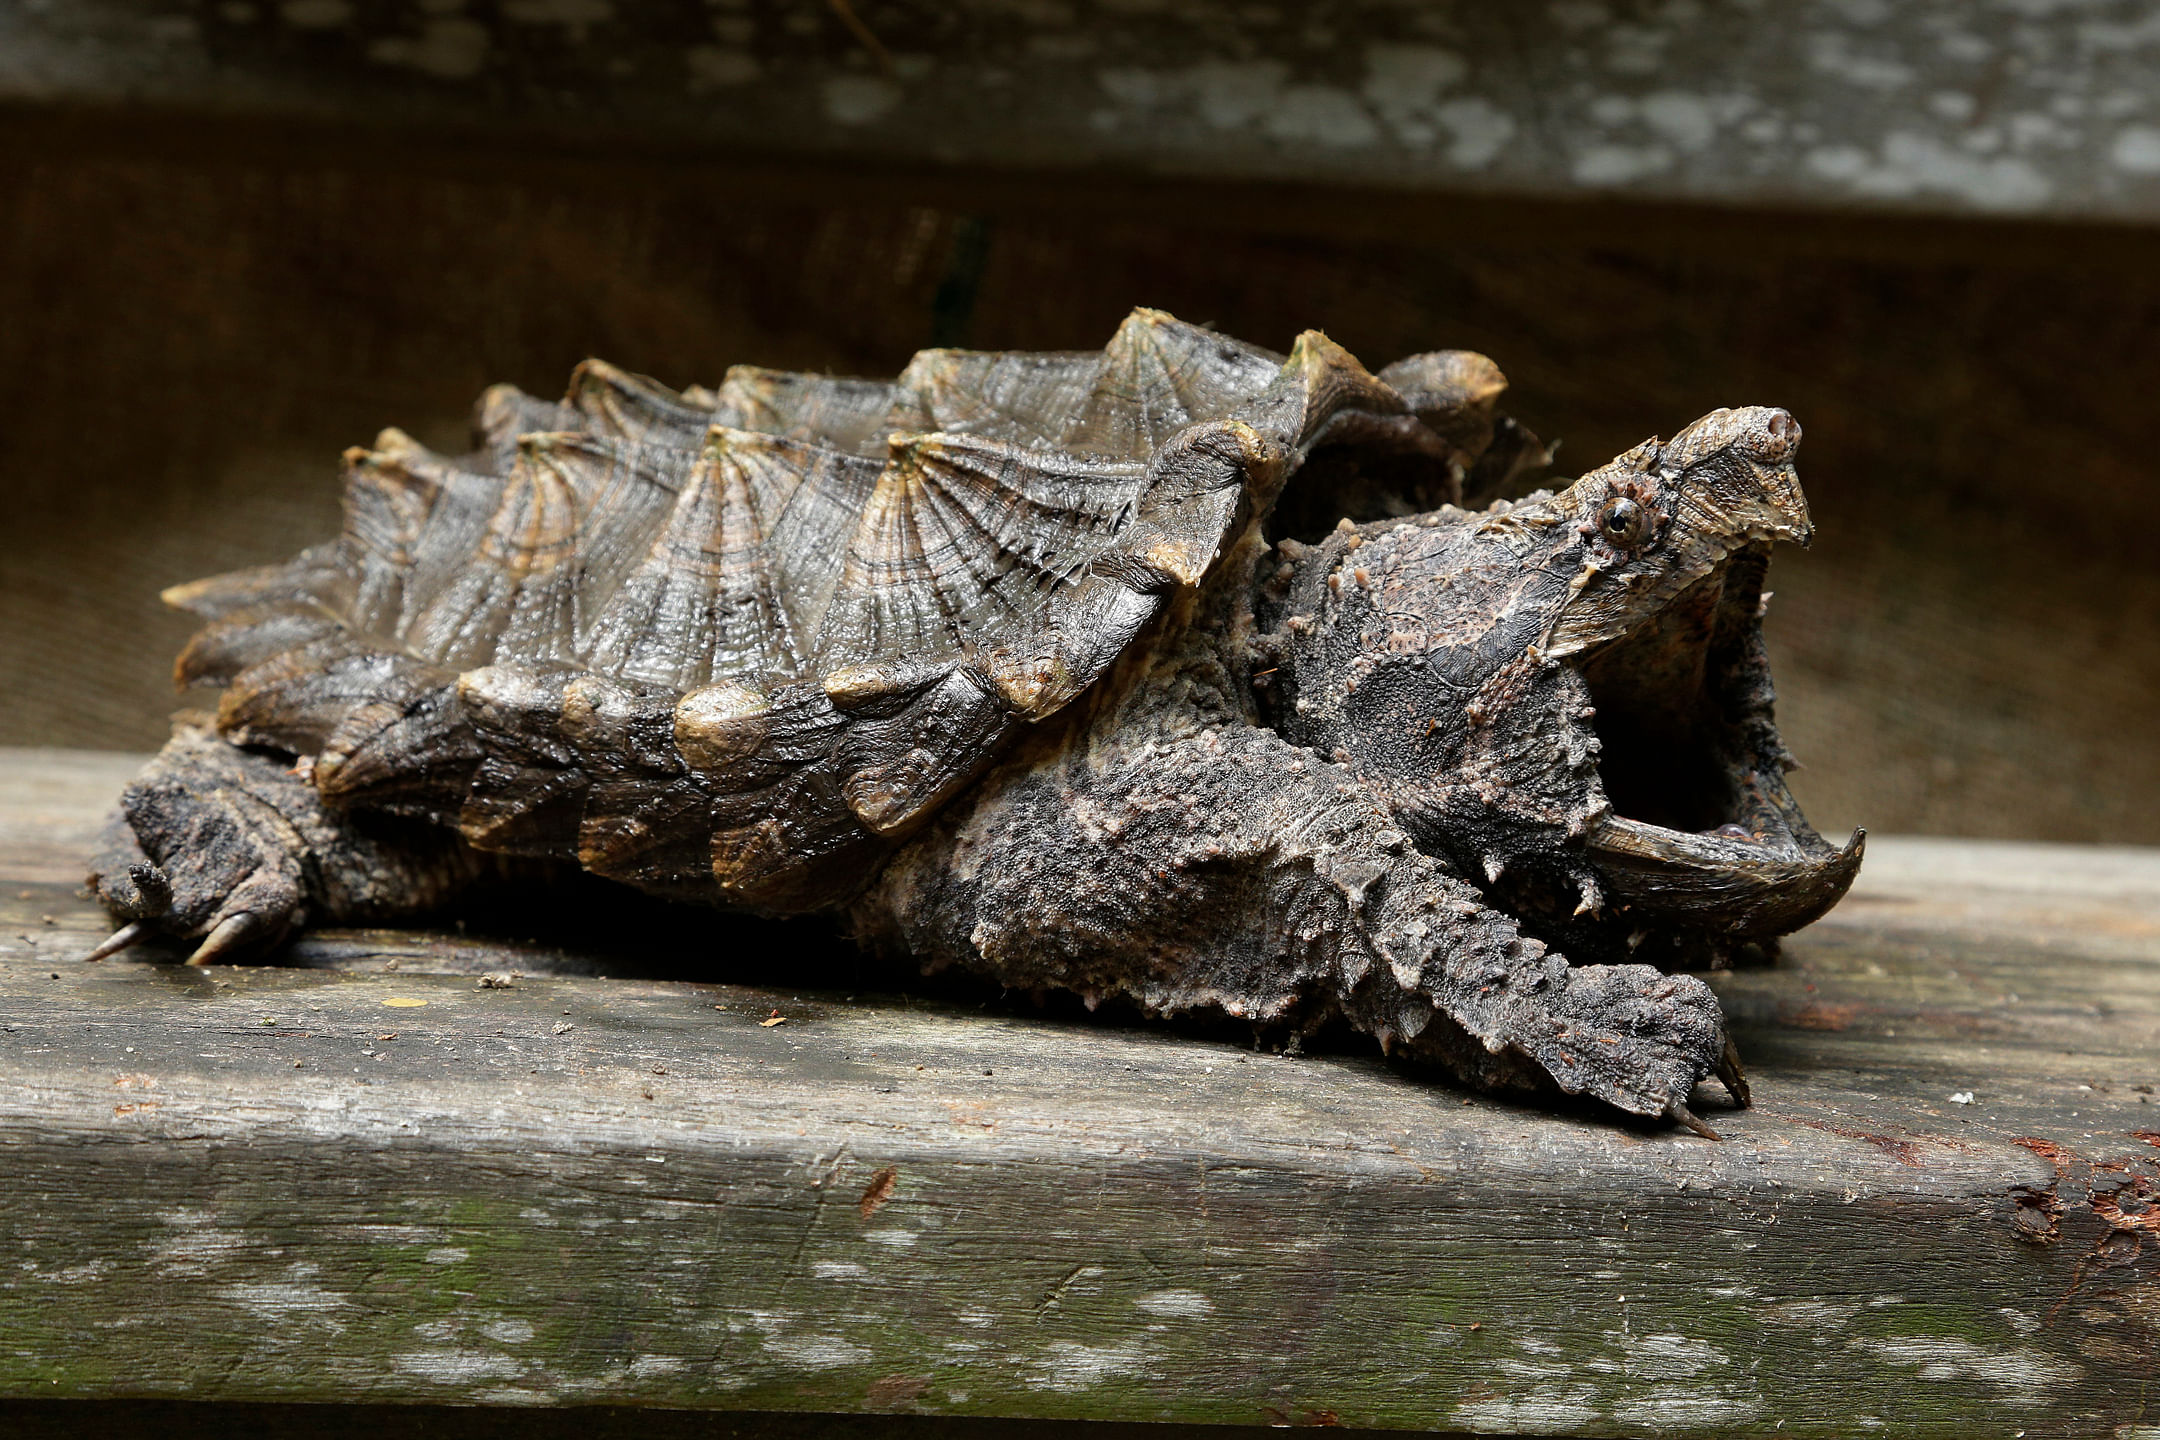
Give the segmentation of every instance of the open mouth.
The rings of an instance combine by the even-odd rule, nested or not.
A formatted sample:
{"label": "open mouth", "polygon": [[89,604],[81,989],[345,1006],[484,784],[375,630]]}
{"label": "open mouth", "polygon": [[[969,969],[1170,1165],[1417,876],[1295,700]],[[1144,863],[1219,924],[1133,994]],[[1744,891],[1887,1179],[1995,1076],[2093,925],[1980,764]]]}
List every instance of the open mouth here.
{"label": "open mouth", "polygon": [[1762,940],[1800,928],[1830,909],[1850,886],[1861,862],[1864,831],[1838,848],[1817,835],[1784,783],[1790,763],[1772,720],[1773,693],[1760,636],[1768,544],[1748,544],[1732,552],[1722,563],[1628,633],[1582,654],[1577,662],[1596,711],[1591,723],[1600,742],[1599,776],[1611,809],[1592,826],[1586,842],[1608,904],[1637,934],[1680,931],[1719,946]]}

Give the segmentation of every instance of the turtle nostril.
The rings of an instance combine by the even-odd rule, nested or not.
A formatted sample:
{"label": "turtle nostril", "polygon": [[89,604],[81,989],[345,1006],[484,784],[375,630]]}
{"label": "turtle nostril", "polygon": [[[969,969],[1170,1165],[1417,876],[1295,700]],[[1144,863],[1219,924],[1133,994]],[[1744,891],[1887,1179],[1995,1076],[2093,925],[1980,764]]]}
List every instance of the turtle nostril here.
{"label": "turtle nostril", "polygon": [[1745,434],[1736,441],[1736,448],[1753,459],[1766,463],[1779,463],[1791,457],[1797,449],[1801,438],[1801,427],[1788,411],[1778,408],[1761,415],[1753,431]]}

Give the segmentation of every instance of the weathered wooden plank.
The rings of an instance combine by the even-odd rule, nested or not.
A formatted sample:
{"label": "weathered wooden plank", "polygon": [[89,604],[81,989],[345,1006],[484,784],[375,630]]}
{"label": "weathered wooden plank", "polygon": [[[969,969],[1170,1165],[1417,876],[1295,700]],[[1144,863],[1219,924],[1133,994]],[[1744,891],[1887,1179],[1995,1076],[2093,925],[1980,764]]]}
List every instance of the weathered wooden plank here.
{"label": "weathered wooden plank", "polygon": [[1791,945],[1785,964],[1721,979],[1757,1076],[1758,1108],[1717,1114],[1726,1145],[1471,1098],[1358,1053],[1289,1059],[1161,1029],[1068,1022],[945,999],[807,990],[799,956],[715,957],[769,975],[762,987],[530,972],[506,990],[422,966],[549,962],[455,937],[408,936],[398,972],[350,935],[335,969],[211,969],[75,960],[99,927],[91,909],[54,881],[114,775],[95,761],[0,755],[0,799],[44,788],[50,853],[0,865],[0,1129],[13,1175],[0,1200],[0,1394],[678,1405],[1367,1425],[1595,1434],[2144,1434],[2160,1319],[2160,854],[1924,841],[1882,842],[1851,901]]}
{"label": "weathered wooden plank", "polygon": [[584,0],[413,9],[331,0],[222,4],[80,1],[0,8],[0,101],[51,106],[114,106],[532,136],[592,149],[665,146],[837,162],[1359,183],[1389,188],[2142,220],[2160,215],[2160,34],[2142,0],[1977,7],[1946,0],[1899,4],[1573,3],[1556,6],[1412,6],[1369,0],[1310,9],[1179,0],[1019,4],[990,0],[930,7],[877,0],[830,6],[640,5]]}

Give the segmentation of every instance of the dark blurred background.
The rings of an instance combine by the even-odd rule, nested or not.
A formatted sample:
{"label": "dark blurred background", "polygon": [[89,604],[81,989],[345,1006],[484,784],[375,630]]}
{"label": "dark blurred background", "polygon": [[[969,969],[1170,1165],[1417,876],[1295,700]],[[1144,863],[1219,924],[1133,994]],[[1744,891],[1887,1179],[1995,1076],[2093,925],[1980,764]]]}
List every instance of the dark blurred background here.
{"label": "dark blurred background", "polygon": [[[2160,566],[2154,559],[2160,248],[2139,216],[2143,155],[2131,120],[2087,136],[2104,173],[2073,188],[2039,151],[2020,163],[2046,183],[2020,191],[2017,87],[2045,80],[1999,64],[1996,87],[1915,75],[1887,102],[1877,80],[1922,51],[1849,51],[1866,85],[1823,71],[1821,37],[1773,45],[1717,8],[1682,24],[1668,7],[1560,7],[1504,66],[1480,68],[1496,20],[1433,6],[1447,28],[1334,6],[1340,83],[1299,85],[1269,38],[1326,72],[1328,50],[1267,7],[996,8],[871,5],[568,7],[308,3],[0,8],[0,384],[7,529],[0,555],[0,743],[152,749],[176,701],[165,676],[188,625],[155,602],[164,584],[276,558],[335,532],[337,453],[389,424],[460,449],[471,400],[497,379],[548,394],[589,354],[680,384],[715,383],[732,362],[885,376],[934,339],[987,348],[1095,348],[1140,303],[1279,349],[1317,326],[1376,368],[1410,351],[1467,346],[1493,355],[1513,381],[1510,410],[1560,447],[1564,475],[1723,404],[1781,403],[1807,428],[1801,470],[1820,525],[1814,551],[1779,556],[1769,631],[1798,792],[1822,828],[2160,843]],[[1662,24],[1668,62],[1689,44],[1742,71],[1748,46],[1791,57],[1787,88],[1721,111],[1622,61]],[[1946,133],[2004,132],[1966,171],[1881,136],[1906,111]],[[1515,96],[1513,139],[1481,170],[1465,137]],[[1198,35],[1232,60],[1189,64]],[[1774,114],[1787,140],[1744,140]],[[1569,151],[1570,124],[1607,129]]]}

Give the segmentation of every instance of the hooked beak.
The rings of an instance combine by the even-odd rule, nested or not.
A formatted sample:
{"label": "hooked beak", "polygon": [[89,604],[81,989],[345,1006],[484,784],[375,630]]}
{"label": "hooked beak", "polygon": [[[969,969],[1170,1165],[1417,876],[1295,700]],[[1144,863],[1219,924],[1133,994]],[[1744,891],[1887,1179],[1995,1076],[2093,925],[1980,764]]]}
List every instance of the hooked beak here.
{"label": "hooked beak", "polygon": [[1784,782],[1792,762],[1777,735],[1761,622],[1767,599],[1762,585],[1773,541],[1809,542],[1814,526],[1792,465],[1801,432],[1786,411],[1758,408],[1713,412],[1638,459],[1644,482],[1665,518],[1654,548],[1611,594],[1588,585],[1555,627],[1548,653],[1572,655],[1591,692],[1601,780],[1609,805],[1584,838],[1608,898],[1635,927],[1735,942],[1769,939],[1818,919],[1846,893],[1862,862],[1864,832],[1835,847],[1815,832]]}

